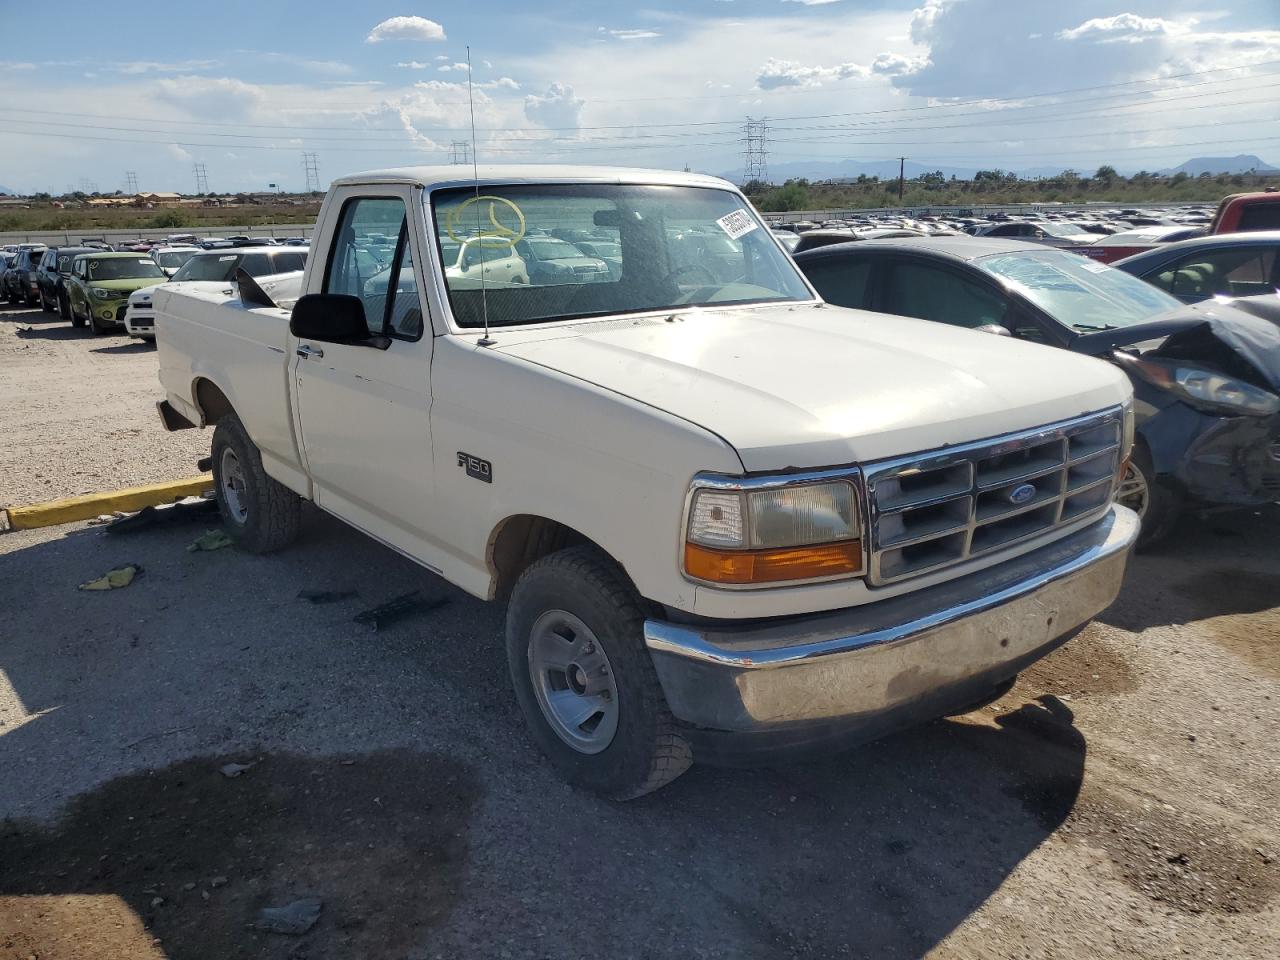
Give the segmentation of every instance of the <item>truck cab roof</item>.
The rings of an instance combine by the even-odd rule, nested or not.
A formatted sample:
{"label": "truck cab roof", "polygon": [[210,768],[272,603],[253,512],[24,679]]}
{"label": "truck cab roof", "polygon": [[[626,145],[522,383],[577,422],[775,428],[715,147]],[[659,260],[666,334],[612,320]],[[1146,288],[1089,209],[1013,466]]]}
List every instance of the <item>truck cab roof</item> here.
{"label": "truck cab roof", "polygon": [[723,179],[701,174],[639,168],[562,164],[481,164],[473,177],[471,168],[457,165],[414,166],[374,170],[332,180],[333,187],[379,183],[407,183],[428,188],[464,186],[476,182],[494,182],[511,184],[561,182],[597,182],[651,184],[675,184],[737,189]]}

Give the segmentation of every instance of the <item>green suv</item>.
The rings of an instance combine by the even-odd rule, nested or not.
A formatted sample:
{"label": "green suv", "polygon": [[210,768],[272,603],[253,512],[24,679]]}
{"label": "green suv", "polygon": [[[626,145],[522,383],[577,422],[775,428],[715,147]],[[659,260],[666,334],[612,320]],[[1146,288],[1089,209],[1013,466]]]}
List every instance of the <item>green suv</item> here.
{"label": "green suv", "polygon": [[86,253],[76,257],[66,281],[66,288],[72,326],[82,327],[88,323],[96,335],[112,327],[123,327],[129,294],[136,290],[164,282],[168,277],[153,259],[141,253]]}

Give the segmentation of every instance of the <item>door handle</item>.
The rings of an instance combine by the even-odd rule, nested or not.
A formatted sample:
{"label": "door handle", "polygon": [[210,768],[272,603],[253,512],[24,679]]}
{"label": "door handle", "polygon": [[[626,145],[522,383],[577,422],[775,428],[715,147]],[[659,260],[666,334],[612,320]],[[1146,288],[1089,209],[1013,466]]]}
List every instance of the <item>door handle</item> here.
{"label": "door handle", "polygon": [[317,359],[323,358],[324,354],[322,349],[313,347],[307,344],[300,344],[296,349],[297,355],[304,359],[314,358]]}

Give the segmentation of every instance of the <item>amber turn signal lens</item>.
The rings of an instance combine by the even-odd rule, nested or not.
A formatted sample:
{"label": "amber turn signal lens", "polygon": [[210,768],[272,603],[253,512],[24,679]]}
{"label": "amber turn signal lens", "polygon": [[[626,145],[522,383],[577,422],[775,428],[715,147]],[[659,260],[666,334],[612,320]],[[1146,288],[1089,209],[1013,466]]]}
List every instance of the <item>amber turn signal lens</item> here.
{"label": "amber turn signal lens", "polygon": [[754,584],[823,578],[858,573],[861,569],[861,542],[854,540],[833,544],[776,549],[741,551],[712,550],[689,542],[685,548],[685,569],[689,576],[708,582],[731,584]]}

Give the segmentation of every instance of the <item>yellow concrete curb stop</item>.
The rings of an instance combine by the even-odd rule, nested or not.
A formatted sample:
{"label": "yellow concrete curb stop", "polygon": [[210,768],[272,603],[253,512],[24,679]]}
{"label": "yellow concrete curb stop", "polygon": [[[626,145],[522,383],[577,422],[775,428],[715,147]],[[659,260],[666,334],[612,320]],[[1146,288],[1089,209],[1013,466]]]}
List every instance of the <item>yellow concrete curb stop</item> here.
{"label": "yellow concrete curb stop", "polygon": [[192,496],[199,496],[213,487],[212,475],[206,474],[199,477],[83,495],[26,506],[6,508],[8,529],[24,530],[85,520],[116,511],[128,512],[173,502]]}

